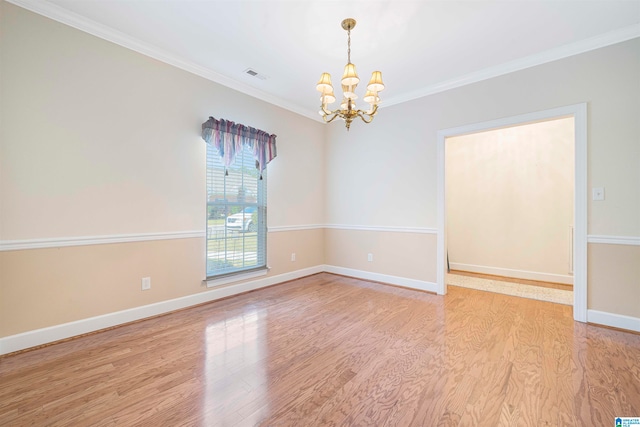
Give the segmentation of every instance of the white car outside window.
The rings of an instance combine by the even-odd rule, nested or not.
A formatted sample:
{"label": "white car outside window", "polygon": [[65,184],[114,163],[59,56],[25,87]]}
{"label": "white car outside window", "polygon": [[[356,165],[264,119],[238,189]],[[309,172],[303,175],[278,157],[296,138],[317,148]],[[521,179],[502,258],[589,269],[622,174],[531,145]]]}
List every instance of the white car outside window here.
{"label": "white car outside window", "polygon": [[240,231],[247,232],[252,232],[256,231],[256,224],[253,223],[253,214],[257,211],[256,207],[246,207],[243,211],[232,215],[228,216],[226,220],[226,226],[228,230]]}

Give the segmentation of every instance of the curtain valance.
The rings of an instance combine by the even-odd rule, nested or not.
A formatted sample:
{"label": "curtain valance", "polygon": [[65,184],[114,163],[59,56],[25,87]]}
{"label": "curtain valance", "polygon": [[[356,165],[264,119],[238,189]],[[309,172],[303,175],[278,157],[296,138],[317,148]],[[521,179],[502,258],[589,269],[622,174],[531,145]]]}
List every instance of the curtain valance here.
{"label": "curtain valance", "polygon": [[262,173],[268,163],[277,156],[276,145],[276,135],[254,128],[222,119],[218,120],[210,116],[209,118],[202,126],[202,138],[218,150],[221,159],[226,168],[230,167],[235,161],[236,154],[241,151],[244,146],[251,150],[256,161],[256,168]]}

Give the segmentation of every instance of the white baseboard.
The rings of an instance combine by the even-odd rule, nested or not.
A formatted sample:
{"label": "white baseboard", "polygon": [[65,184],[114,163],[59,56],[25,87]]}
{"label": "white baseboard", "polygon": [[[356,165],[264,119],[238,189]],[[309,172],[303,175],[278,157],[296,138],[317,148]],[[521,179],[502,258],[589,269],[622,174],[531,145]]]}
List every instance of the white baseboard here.
{"label": "white baseboard", "polygon": [[207,291],[183,297],[107,314],[9,336],[0,339],[0,355],[9,353],[49,343],[111,327],[204,303],[241,293],[292,280],[324,271],[324,266],[320,265],[313,267],[242,283],[218,287]]}
{"label": "white baseboard", "polygon": [[436,293],[436,283],[413,279],[377,273],[330,265],[324,265],[324,270],[325,272],[349,276],[361,279],[375,281],[399,286]]}
{"label": "white baseboard", "polygon": [[[0,355],[9,353],[45,344],[158,315],[223,298],[245,292],[269,286],[321,272],[333,273],[425,291],[436,292],[436,283],[330,265],[319,265],[312,267],[242,283],[223,286],[192,295],[103,315],[5,337],[0,339]],[[640,332],[640,319],[633,317],[592,310],[588,310],[588,322],[634,331]]]}
{"label": "white baseboard", "polygon": [[602,325],[623,329],[638,332],[640,332],[640,318],[616,314],[594,310],[587,310],[587,322]]}
{"label": "white baseboard", "polygon": [[529,271],[494,267],[482,266],[451,262],[449,267],[453,270],[457,270],[478,273],[501,276],[521,279],[541,281],[559,283],[573,285],[573,276]]}

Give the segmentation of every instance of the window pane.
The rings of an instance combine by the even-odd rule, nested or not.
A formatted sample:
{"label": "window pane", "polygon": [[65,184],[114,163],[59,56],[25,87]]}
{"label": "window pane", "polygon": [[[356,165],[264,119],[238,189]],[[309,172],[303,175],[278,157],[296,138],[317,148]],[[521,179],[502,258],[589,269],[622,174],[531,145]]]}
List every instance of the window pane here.
{"label": "window pane", "polygon": [[266,266],[266,173],[261,181],[250,149],[245,149],[237,155],[235,162],[226,173],[216,149],[207,144],[207,277],[222,275]]}

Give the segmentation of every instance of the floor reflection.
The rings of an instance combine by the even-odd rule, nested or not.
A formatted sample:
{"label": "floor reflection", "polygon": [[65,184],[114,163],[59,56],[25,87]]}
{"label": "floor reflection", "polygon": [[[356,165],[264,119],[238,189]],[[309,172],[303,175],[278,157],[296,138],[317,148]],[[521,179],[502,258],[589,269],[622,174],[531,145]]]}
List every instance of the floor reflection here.
{"label": "floor reflection", "polygon": [[266,398],[266,378],[263,364],[265,360],[267,347],[265,329],[266,312],[249,306],[243,312],[207,326],[205,332],[206,351],[204,372],[205,376],[204,380],[203,425],[209,426],[228,425],[253,425],[258,423],[261,410],[268,402]]}

